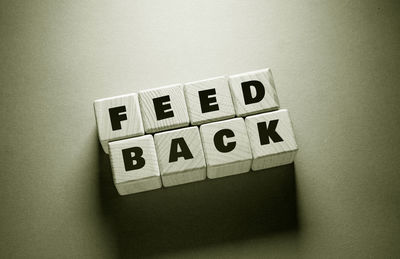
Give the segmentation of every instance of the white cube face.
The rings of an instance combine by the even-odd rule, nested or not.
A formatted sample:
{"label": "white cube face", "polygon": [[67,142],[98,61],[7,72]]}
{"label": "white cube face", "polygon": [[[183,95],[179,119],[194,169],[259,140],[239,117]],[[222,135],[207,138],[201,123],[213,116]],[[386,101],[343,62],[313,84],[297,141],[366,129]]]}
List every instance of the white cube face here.
{"label": "white cube face", "polygon": [[156,189],[161,187],[161,182],[159,168],[155,148],[153,137],[150,134],[145,136],[138,137],[111,142],[109,143],[111,166],[112,166],[114,182],[120,194],[127,194]]}
{"label": "white cube face", "polygon": [[153,133],[165,130],[188,126],[189,124],[189,117],[187,111],[186,103],[183,90],[183,84],[172,85],[158,88],[146,90],[139,92],[139,97],[144,126],[146,133]]}
{"label": "white cube face", "polygon": [[233,119],[205,124],[200,127],[200,131],[207,165],[207,176],[210,178],[224,177],[225,176],[248,172],[250,169],[252,158],[251,150],[244,121],[241,117]]}
{"label": "white cube face", "polygon": [[296,143],[292,125],[288,111],[284,109],[276,111],[250,116],[248,116],[245,120],[254,159],[252,167],[253,170],[258,170],[273,167],[293,162],[294,156],[298,148]]}
{"label": "white cube face", "polygon": [[154,138],[163,185],[167,187],[180,184],[203,180],[206,178],[206,168],[204,155],[201,141],[199,131],[197,127],[190,127],[188,128],[180,129],[158,133],[154,134]]}
{"label": "white cube face", "polygon": [[108,153],[108,142],[110,141],[144,135],[144,130],[138,97],[136,93],[133,94],[118,96],[110,98],[99,99],[94,102],[94,106],[99,138],[105,152]]}
{"label": "white cube face", "polygon": [[237,116],[244,116],[258,113],[268,111],[279,109],[279,102],[274,83],[271,70],[269,68],[255,71],[229,76],[229,80],[233,101]]}
{"label": "white cube face", "polygon": [[227,78],[223,76],[187,83],[184,86],[185,95],[191,124],[194,125],[200,125],[209,122],[232,118],[235,116],[235,112]]}

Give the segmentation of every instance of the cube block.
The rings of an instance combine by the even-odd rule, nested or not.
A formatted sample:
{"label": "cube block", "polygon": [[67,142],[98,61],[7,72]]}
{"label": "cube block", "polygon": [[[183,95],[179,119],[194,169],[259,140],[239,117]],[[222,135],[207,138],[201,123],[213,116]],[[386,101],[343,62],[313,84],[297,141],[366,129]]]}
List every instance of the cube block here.
{"label": "cube block", "polygon": [[113,174],[114,183],[120,195],[124,195],[134,193],[157,189],[162,187],[159,169],[153,137],[152,135],[147,135],[143,136],[111,142],[109,143],[110,157]]}
{"label": "cube block", "polygon": [[255,115],[246,117],[245,121],[247,129],[254,160],[252,164],[252,170],[259,170],[273,167],[291,163],[294,159],[298,148],[295,139],[292,124],[287,109],[281,109],[281,110]]}
{"label": "cube block", "polygon": [[184,89],[191,125],[199,125],[210,122],[232,118],[235,116],[235,112],[230,91],[227,77],[222,76],[199,81],[197,81],[184,84]]}
{"label": "cube block", "polygon": [[191,182],[204,180],[206,177],[206,165],[198,127],[191,127],[158,133],[154,134],[154,138],[157,154],[163,186],[167,187]]}
{"label": "cube block", "polygon": [[207,176],[212,179],[227,176],[249,172],[252,161],[252,155],[246,128],[243,118],[235,118],[233,119],[201,125],[200,130],[207,166]]}
{"label": "cube block", "polygon": [[146,133],[153,133],[165,130],[188,126],[189,124],[189,117],[187,111],[186,103],[183,90],[183,84],[176,84],[158,88],[150,89],[139,92],[139,96],[141,111],[143,119],[144,127]]}
{"label": "cube block", "polygon": [[271,70],[269,68],[260,70],[229,76],[229,82],[233,100],[237,116],[245,116],[262,112],[279,109],[279,102]]}
{"label": "cube block", "polygon": [[135,92],[132,94],[124,95],[96,100],[94,104],[95,113],[99,139],[104,151],[108,154],[108,142],[110,141],[144,135],[144,129],[142,121],[142,117],[140,111],[138,96]]}

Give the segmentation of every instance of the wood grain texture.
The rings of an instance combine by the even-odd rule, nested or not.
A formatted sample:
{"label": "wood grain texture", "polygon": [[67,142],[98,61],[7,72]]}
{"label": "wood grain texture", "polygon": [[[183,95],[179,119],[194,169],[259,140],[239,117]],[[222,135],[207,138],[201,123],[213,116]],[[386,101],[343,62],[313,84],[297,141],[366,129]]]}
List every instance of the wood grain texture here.
{"label": "wood grain texture", "polygon": [[[230,91],[227,77],[221,76],[217,77],[203,80],[187,83],[185,83],[184,88],[185,95],[190,121],[192,125],[200,125],[209,122],[227,119],[235,117],[235,112]],[[216,98],[216,102],[218,106],[218,110],[203,113],[201,107],[199,95],[199,91],[207,90],[210,89],[215,89],[215,95],[211,96]]]}
{"label": "wood grain texture", "polygon": [[[108,142],[114,140],[144,135],[144,128],[143,126],[138,97],[139,96],[135,93],[130,94],[96,100],[94,104],[95,113],[97,125],[99,139],[105,152],[108,153]],[[126,112],[122,112],[126,114],[127,120],[123,120],[119,123],[121,123],[121,129],[113,130],[110,118],[109,109],[120,106],[125,106]]]}
{"label": "wood grain texture", "polygon": [[[157,189],[162,187],[157,158],[152,134],[139,137],[131,138],[123,140],[115,141],[109,143],[110,157],[111,165],[113,173],[113,177],[115,185],[120,195],[123,195],[140,192]],[[139,147],[143,150],[143,154],[141,156],[145,161],[145,165],[139,169],[125,171],[125,167],[122,152],[123,149],[133,148],[134,147]],[[136,154],[132,154],[133,157]]]}
{"label": "wood grain texture", "polygon": [[[294,159],[298,148],[295,138],[291,121],[287,109],[281,109],[281,110],[255,115],[247,117],[245,120],[254,160],[253,159],[252,170],[259,170],[273,167],[291,163]],[[264,122],[268,125],[271,120],[278,120],[275,132],[281,137],[282,141],[276,142],[269,138],[269,144],[261,144],[257,123]]]}
{"label": "wood grain texture", "polygon": [[[243,116],[269,111],[279,109],[279,102],[271,70],[268,68],[260,70],[244,73],[229,76],[229,83],[236,112],[236,116]],[[264,98],[260,101],[256,103],[245,104],[243,95],[242,86],[241,87],[242,82],[250,81],[255,80],[260,81],[263,85],[265,90],[265,94]],[[251,95],[253,96],[255,95],[254,90]]]}
{"label": "wood grain texture", "polygon": [[[154,138],[161,176],[162,182],[165,187],[183,184],[191,182],[200,181],[206,179],[206,165],[201,141],[198,127],[191,127],[154,134]],[[178,157],[177,161],[170,162],[170,157],[171,145],[172,139],[183,138],[193,158]],[[175,150],[182,152],[181,145]]]}
{"label": "wood grain texture", "polygon": [[[200,133],[203,145],[207,168],[207,175],[210,179],[244,173],[249,172],[252,161],[252,154],[245,124],[243,118],[236,118],[228,120],[206,124],[200,126]],[[229,142],[236,142],[235,148],[229,152],[221,152],[217,150],[214,141],[214,137],[217,132],[224,129],[229,129],[233,131],[234,137],[228,138],[224,137],[223,140],[225,144]]]}
{"label": "wood grain texture", "polygon": [[[183,90],[183,84],[175,84],[157,88],[155,88],[142,91],[139,92],[139,98],[145,131],[147,133],[153,133],[165,130],[178,128],[190,125],[189,124],[189,118],[188,114],[184,95]],[[161,120],[157,120],[156,114],[154,106],[153,99],[158,97],[167,96],[167,94],[171,98],[169,103],[175,116]]]}

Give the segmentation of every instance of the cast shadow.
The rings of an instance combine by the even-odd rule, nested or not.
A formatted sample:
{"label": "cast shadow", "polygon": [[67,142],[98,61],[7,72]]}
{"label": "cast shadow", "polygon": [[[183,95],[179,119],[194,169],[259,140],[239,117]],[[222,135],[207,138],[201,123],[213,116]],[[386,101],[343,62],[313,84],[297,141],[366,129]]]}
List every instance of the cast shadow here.
{"label": "cast shadow", "polygon": [[113,184],[109,158],[99,146],[99,188],[101,212],[113,230],[121,258],[125,258],[153,256],[171,253],[179,251],[266,236],[276,232],[293,231],[298,231],[297,200],[296,195],[295,168],[293,163],[275,168],[228,177],[189,184],[125,196],[119,196]]}

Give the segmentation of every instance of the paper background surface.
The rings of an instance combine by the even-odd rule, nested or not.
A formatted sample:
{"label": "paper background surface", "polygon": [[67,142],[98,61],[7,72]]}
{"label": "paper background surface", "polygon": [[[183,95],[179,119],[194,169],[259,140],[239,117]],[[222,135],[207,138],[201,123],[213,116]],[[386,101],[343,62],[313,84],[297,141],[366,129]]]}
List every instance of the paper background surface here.
{"label": "paper background surface", "polygon": [[[400,32],[399,1],[301,1],[297,2],[271,1],[106,1],[44,1],[1,1],[0,6],[0,87],[1,141],[0,206],[0,258],[28,258],[127,258],[143,256],[200,257],[268,257],[272,256],[316,258],[333,257],[394,257],[400,255],[400,161],[399,157],[400,99]],[[123,197],[118,196],[112,182],[108,158],[102,151],[98,142],[92,102],[96,99],[118,95],[170,84],[199,80],[224,74],[242,73],[266,67],[272,68],[281,107],[290,111],[299,148],[295,164],[269,170],[256,174],[248,174]]]}

